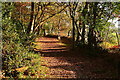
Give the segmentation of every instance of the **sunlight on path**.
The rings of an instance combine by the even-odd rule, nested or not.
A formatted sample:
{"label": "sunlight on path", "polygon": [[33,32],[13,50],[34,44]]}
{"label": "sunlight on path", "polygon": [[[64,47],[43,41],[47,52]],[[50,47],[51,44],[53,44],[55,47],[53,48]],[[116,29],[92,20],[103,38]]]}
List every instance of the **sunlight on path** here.
{"label": "sunlight on path", "polygon": [[[76,78],[76,75],[75,68],[70,66],[74,66],[72,64],[67,61],[64,60],[64,57],[44,57],[46,56],[42,57],[42,66],[45,66],[49,68],[49,72],[46,74],[50,77],[47,78]],[[60,52],[59,54],[63,53],[63,51],[67,51],[68,49],[66,45],[62,43],[57,39],[56,38],[52,38],[40,37],[42,38],[38,38],[36,41],[38,42],[36,43],[38,47],[36,48],[39,49],[42,53],[46,54],[52,52],[56,54],[58,54],[58,52]]]}
{"label": "sunlight on path", "polygon": [[36,39],[37,43],[36,42],[37,46],[36,49],[38,49],[42,52],[57,52],[66,51],[67,49],[65,44],[61,43],[58,39],[54,38],[50,38],[43,37]]}
{"label": "sunlight on path", "polygon": [[[36,40],[36,45],[37,43],[36,51],[40,52],[41,55],[42,53],[42,59],[41,57],[42,63],[41,65],[48,68],[48,70],[46,74],[47,76],[47,78],[81,78],[96,77],[100,78],[101,77],[106,77],[106,76],[110,77],[115,75],[115,71],[114,71],[113,67],[109,67],[107,62],[102,58],[97,58],[91,59],[93,58],[89,58],[86,56],[79,55],[83,52],[80,51],[76,52],[69,50],[69,46],[66,46],[68,45],[62,43],[56,38],[41,37],[37,39]],[[84,55],[84,52],[83,53]]]}

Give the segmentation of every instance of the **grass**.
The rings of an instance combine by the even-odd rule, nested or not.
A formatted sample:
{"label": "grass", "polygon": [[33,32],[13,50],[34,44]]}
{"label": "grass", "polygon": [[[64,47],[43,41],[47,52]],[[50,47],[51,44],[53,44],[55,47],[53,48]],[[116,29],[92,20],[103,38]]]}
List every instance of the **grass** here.
{"label": "grass", "polygon": [[113,43],[115,44],[107,42],[104,42],[99,45],[104,48],[106,48],[104,49],[110,48],[118,44]]}

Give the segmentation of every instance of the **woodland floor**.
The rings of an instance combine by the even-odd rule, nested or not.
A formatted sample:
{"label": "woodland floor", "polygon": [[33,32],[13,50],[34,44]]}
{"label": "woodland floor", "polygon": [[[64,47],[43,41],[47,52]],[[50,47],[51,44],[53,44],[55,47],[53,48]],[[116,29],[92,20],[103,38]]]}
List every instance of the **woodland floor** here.
{"label": "woodland floor", "polygon": [[[85,55],[85,51],[81,49],[75,50],[77,51],[71,50],[70,51],[70,47],[67,45],[63,43],[56,38],[46,37],[41,37],[37,39],[36,40],[38,48],[36,50],[42,54],[42,61],[41,65],[46,67],[50,69],[46,72],[47,78],[117,78],[118,76],[118,69],[117,62],[114,58],[116,57],[114,55],[114,57],[107,55],[101,55],[93,57],[90,57]],[[114,54],[109,54],[112,55]]]}

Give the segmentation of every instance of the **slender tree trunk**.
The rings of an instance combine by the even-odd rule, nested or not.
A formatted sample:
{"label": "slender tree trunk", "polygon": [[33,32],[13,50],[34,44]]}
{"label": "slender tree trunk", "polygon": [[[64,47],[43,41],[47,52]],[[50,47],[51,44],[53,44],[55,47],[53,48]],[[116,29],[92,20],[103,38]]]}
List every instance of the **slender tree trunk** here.
{"label": "slender tree trunk", "polygon": [[[88,44],[89,48],[92,48],[93,46],[93,20],[91,16],[93,16],[93,7],[92,3],[89,3],[89,8],[90,10],[88,12],[88,22],[89,26],[88,39]],[[90,7],[91,7],[91,8],[90,9]]]}
{"label": "slender tree trunk", "polygon": [[[47,30],[43,29],[43,36],[46,36],[46,31]],[[39,32],[40,32],[40,31],[39,30]]]}
{"label": "slender tree trunk", "polygon": [[[93,29],[96,28],[96,18],[97,12],[96,14],[97,8],[97,4],[99,3],[95,2],[97,3],[93,3],[93,16],[94,14],[93,19]],[[94,33],[93,35],[93,43],[95,48],[97,48],[97,44],[96,37],[97,34]],[[94,32],[94,30],[92,31]]]}
{"label": "slender tree trunk", "polygon": [[70,15],[72,22],[72,46],[73,50],[75,46],[75,19],[76,11],[78,4],[78,2],[74,2],[70,3],[69,1],[69,5]]}
{"label": "slender tree trunk", "polygon": [[77,30],[77,36],[76,41],[78,42],[80,38],[80,33],[78,29]]}
{"label": "slender tree trunk", "polygon": [[72,18],[72,37],[73,45],[73,49],[75,46],[75,42],[74,44],[75,40],[75,21],[73,16]]}
{"label": "slender tree trunk", "polygon": [[84,19],[82,25],[83,25],[82,32],[81,41],[84,45],[85,43],[85,32],[86,26],[85,25],[86,15],[88,7],[88,2],[86,2],[84,9],[82,13],[82,15]]}
{"label": "slender tree trunk", "polygon": [[88,45],[90,48],[93,47],[93,40],[92,42],[93,38],[93,29],[89,27],[88,38]]}
{"label": "slender tree trunk", "polygon": [[37,31],[37,35],[41,34],[40,33],[40,30],[42,26],[41,24],[39,27],[38,25]]}
{"label": "slender tree trunk", "polygon": [[81,41],[84,45],[85,41],[85,30],[86,26],[85,28],[85,23],[83,22],[82,34],[81,39]]}
{"label": "slender tree trunk", "polygon": [[69,30],[67,35],[69,38],[71,30]]}
{"label": "slender tree trunk", "polygon": [[28,35],[31,31],[31,27],[35,24],[33,24],[34,20],[33,22],[34,16],[34,2],[31,2],[31,13],[30,18],[30,22],[27,29],[27,30]]}
{"label": "slender tree trunk", "polygon": [[61,39],[60,36],[60,20],[59,18],[58,27],[58,39],[60,40]]}
{"label": "slender tree trunk", "polygon": [[75,21],[75,25],[77,30],[77,34],[76,41],[78,42],[81,35],[80,32],[80,26],[77,25],[77,21]]}
{"label": "slender tree trunk", "polygon": [[116,36],[118,45],[120,45],[120,42],[119,37],[117,32],[116,31]]}

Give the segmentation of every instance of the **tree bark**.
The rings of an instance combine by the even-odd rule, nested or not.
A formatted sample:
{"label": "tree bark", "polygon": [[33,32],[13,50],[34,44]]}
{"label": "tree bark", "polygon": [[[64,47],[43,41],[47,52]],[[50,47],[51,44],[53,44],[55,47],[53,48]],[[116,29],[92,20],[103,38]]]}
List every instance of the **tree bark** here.
{"label": "tree bark", "polygon": [[77,33],[76,40],[77,43],[79,41],[81,36],[80,31],[81,29],[79,24],[81,23],[77,24],[77,21],[75,21],[75,25]]}
{"label": "tree bark", "polygon": [[81,41],[84,45],[85,43],[85,32],[86,26],[85,25],[86,15],[88,7],[88,2],[86,2],[84,9],[82,13],[82,15],[84,19],[82,23],[83,29],[82,27],[82,32]]}
{"label": "tree bark", "polygon": [[[95,35],[94,30],[96,27],[96,17],[97,13],[96,15],[97,9],[97,4],[99,3],[95,2],[97,3],[90,3],[90,7],[89,8],[91,7],[91,11],[90,9],[91,12],[89,12],[92,19],[93,20],[90,20],[89,30],[88,35],[88,44],[90,48],[93,47],[97,48],[96,33]],[[92,16],[93,16],[93,17],[92,18]]]}
{"label": "tree bark", "polygon": [[117,44],[120,45],[119,37],[117,32],[116,32]]}
{"label": "tree bark", "polygon": [[73,44],[72,42],[73,45],[72,46],[74,50],[75,45],[74,41],[75,43],[75,20],[73,16],[72,18],[72,40]]}
{"label": "tree bark", "polygon": [[33,22],[34,16],[34,2],[31,2],[31,13],[30,18],[30,22],[27,29],[27,30],[28,35],[31,31],[31,27],[35,24],[33,24],[34,20]]}
{"label": "tree bark", "polygon": [[[97,7],[98,3],[96,2],[97,3],[93,3],[93,29],[96,28],[96,18],[97,12],[96,14],[97,10]],[[97,48],[97,44],[96,37],[97,34],[94,33],[93,35],[93,43],[95,48]],[[94,30],[92,31],[94,32]]]}
{"label": "tree bark", "polygon": [[60,40],[61,39],[60,36],[60,20],[59,18],[58,25],[58,39]]}
{"label": "tree bark", "polygon": [[69,5],[70,15],[72,22],[72,46],[73,50],[75,46],[75,19],[76,11],[78,4],[78,2],[76,2],[70,3],[69,1]]}

